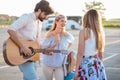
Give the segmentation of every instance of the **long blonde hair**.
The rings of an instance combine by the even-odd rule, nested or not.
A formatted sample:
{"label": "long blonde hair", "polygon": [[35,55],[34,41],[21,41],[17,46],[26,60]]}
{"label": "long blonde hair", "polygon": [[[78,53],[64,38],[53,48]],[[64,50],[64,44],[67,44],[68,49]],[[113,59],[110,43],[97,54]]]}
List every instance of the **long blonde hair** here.
{"label": "long blonde hair", "polygon": [[52,26],[50,30],[50,31],[54,31],[56,28],[56,21],[58,21],[62,18],[68,19],[67,18],[67,17],[61,14],[60,14],[56,16]]}
{"label": "long blonde hair", "polygon": [[95,36],[96,42],[96,49],[99,51],[103,52],[104,50],[105,41],[104,36],[104,31],[102,25],[100,14],[97,10],[93,9],[90,10],[85,14],[83,18],[83,23],[82,21],[83,25],[82,23],[83,28],[87,29],[88,30],[92,30]]}

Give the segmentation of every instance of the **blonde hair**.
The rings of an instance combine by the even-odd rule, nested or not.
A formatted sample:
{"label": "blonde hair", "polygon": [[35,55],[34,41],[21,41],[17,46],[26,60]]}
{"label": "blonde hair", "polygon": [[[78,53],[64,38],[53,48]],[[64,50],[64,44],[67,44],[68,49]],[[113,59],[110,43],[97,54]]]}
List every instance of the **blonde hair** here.
{"label": "blonde hair", "polygon": [[93,9],[90,10],[85,14],[83,18],[83,23],[82,21],[83,25],[82,23],[83,28],[87,29],[88,30],[92,30],[95,36],[96,42],[96,49],[99,51],[103,52],[104,50],[105,41],[104,36],[104,31],[102,25],[100,14],[97,10]]}
{"label": "blonde hair", "polygon": [[50,31],[54,31],[56,28],[56,21],[58,21],[62,18],[66,18],[67,20],[67,17],[61,14],[60,14],[56,16],[52,26],[50,30]]}

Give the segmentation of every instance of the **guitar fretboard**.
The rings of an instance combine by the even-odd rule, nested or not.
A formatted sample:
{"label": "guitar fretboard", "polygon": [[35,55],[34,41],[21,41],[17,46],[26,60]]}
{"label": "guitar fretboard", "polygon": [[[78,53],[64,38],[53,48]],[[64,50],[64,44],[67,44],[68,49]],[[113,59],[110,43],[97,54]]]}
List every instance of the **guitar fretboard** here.
{"label": "guitar fretboard", "polygon": [[49,52],[60,53],[67,54],[69,52],[66,50],[53,50],[41,49],[34,49],[34,51],[35,53],[40,52]]}

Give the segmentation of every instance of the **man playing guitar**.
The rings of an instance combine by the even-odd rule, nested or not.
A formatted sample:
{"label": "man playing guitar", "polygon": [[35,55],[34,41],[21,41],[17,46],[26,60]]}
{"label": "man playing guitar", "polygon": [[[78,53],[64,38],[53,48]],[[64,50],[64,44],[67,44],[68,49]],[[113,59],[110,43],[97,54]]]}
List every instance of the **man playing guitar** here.
{"label": "man playing guitar", "polygon": [[[22,15],[20,18],[11,25],[8,28],[8,32],[10,36],[11,40],[12,40],[19,46],[22,51],[23,51],[24,55],[31,55],[32,53],[32,51],[20,41],[20,38],[22,38],[28,41],[38,41],[40,38],[39,34],[40,32],[41,27],[40,24],[41,26],[41,21],[42,21],[48,17],[48,15],[52,14],[53,12],[54,14],[54,11],[46,0],[41,0],[41,1],[37,3],[35,8],[34,11],[34,12],[27,14]],[[35,60],[34,60],[30,62],[26,62],[24,63],[19,65],[19,68],[23,74],[23,80],[38,80],[38,78],[35,65]]]}

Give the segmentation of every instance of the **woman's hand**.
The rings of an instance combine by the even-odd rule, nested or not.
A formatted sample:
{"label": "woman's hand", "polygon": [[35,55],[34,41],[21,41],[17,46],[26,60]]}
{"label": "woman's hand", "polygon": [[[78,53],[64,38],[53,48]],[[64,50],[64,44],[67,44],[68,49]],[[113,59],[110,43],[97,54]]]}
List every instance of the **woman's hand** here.
{"label": "woman's hand", "polygon": [[53,37],[55,37],[55,40],[52,46],[48,47],[51,49],[53,49],[59,44],[60,40],[60,37],[61,36],[57,35]]}
{"label": "woman's hand", "polygon": [[99,51],[98,54],[98,55],[102,62],[103,60],[103,53]]}
{"label": "woman's hand", "polygon": [[74,76],[74,80],[78,80],[78,72],[76,71]]}
{"label": "woman's hand", "polygon": [[60,41],[60,35],[57,34],[55,37],[55,41],[54,44],[57,45],[58,45],[58,44]]}

